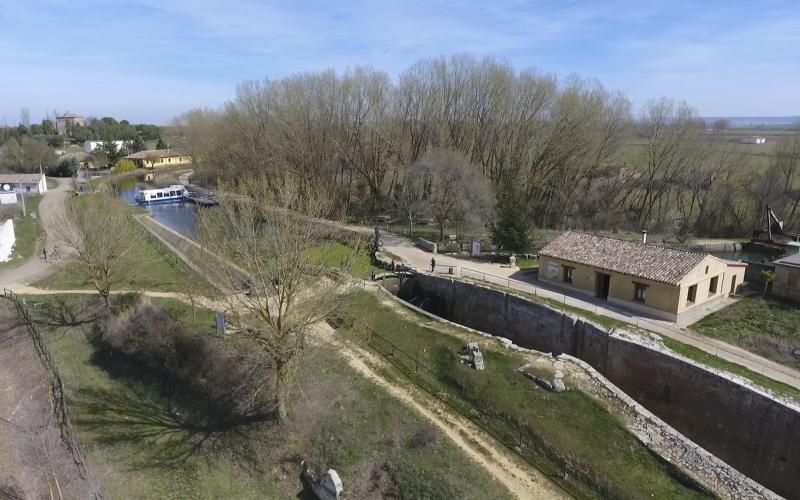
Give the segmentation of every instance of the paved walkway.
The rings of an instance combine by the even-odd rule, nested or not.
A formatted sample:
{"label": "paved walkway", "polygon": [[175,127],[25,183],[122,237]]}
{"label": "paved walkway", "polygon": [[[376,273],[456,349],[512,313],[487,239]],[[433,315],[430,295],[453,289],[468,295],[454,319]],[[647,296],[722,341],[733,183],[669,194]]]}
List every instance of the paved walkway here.
{"label": "paved walkway", "polygon": [[[636,314],[589,296],[578,297],[560,292],[549,285],[531,277],[532,273],[522,272],[510,266],[476,261],[436,254],[436,274],[448,274],[453,267],[453,275],[494,284],[528,293],[609,318],[619,320],[695,347],[725,360],[738,364],[775,380],[800,389],[800,372],[731,344],[701,335],[682,325],[692,323],[707,315],[728,305],[737,299],[729,297],[706,306],[699,306],[696,312],[685,318],[678,324]],[[409,267],[429,273],[432,254],[417,247],[409,241],[396,235],[382,232],[381,237],[383,249],[403,259],[403,263]]]}
{"label": "paved walkway", "polygon": [[[38,216],[46,236],[44,246],[49,251],[58,244],[54,226],[59,215],[64,212],[65,201],[72,192],[72,184],[70,179],[57,179],[58,186],[44,194],[39,206]],[[62,262],[58,260],[44,260],[41,255],[41,242],[30,259],[16,267],[0,272],[0,287],[13,283],[31,283],[43,278],[55,271]]]}

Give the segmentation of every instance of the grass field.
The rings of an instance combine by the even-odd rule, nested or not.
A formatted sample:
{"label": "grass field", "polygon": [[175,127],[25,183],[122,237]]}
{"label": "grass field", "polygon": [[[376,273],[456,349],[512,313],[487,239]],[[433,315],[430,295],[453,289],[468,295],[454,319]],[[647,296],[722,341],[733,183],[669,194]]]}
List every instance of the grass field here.
{"label": "grass field", "polygon": [[[290,408],[290,421],[281,425],[262,420],[218,430],[209,424],[211,405],[125,360],[105,357],[87,340],[91,322],[72,328],[58,327],[43,321],[41,325],[64,381],[74,424],[85,447],[90,465],[113,498],[221,498],[295,498],[302,489],[299,477],[301,459],[305,458],[318,473],[332,467],[341,475],[348,498],[420,498],[509,499],[506,490],[419,416],[352,371],[333,350],[317,349],[310,352]],[[90,309],[73,302],[81,310]]]}
{"label": "grass field", "polygon": [[[195,289],[209,288],[203,279],[191,270],[175,255],[159,241],[153,237],[137,224],[131,230],[136,231],[141,231],[144,235],[141,246],[136,249],[136,265],[127,267],[120,276],[120,281],[116,284],[115,289],[180,292],[191,286]],[[42,288],[63,290],[70,289],[93,289],[92,285],[75,265],[67,265],[56,273],[35,284]],[[121,209],[128,210],[132,214],[141,209],[129,206],[120,200],[116,200]],[[139,236],[131,235],[130,240],[136,240]]]}
{"label": "grass field", "polygon": [[[20,215],[13,218],[13,222],[15,235],[15,244],[12,250],[12,256],[10,260],[6,262],[0,262],[0,270],[10,269],[19,265],[38,252],[42,244],[40,239],[44,234],[38,215],[38,206],[42,199],[42,196],[30,196],[25,199],[26,204],[27,216]],[[36,217],[32,216],[36,213]]]}
{"label": "grass field", "polygon": [[[692,329],[704,335],[722,340],[741,347],[777,362],[800,370],[800,310],[796,305],[771,299],[757,298],[742,298],[735,303],[707,317],[692,325]],[[797,355],[792,354],[797,349]]]}
{"label": "grass field", "polygon": [[[363,292],[354,296],[349,303],[348,313],[366,322],[371,329],[407,353],[409,357],[432,370],[413,370],[413,362],[406,374],[436,394],[447,394],[450,402],[468,414],[473,414],[499,435],[524,436],[540,448],[536,452],[529,450],[524,453],[544,469],[559,474],[562,466],[557,457],[568,462],[583,473],[571,473],[565,483],[570,490],[580,497],[649,498],[682,498],[703,497],[703,493],[687,487],[672,475],[674,471],[655,456],[616,420],[584,393],[573,390],[558,394],[542,390],[517,370],[526,361],[520,354],[497,348],[482,347],[487,370],[480,372],[458,362],[455,355],[464,347],[465,340],[447,333],[446,327],[423,327],[430,319],[410,313],[402,315],[379,303],[374,295]],[[369,343],[387,356],[392,349],[380,339]],[[474,341],[481,342],[483,338],[473,334]],[[395,366],[402,370],[402,363],[395,361]],[[540,373],[547,378],[553,374]]]}

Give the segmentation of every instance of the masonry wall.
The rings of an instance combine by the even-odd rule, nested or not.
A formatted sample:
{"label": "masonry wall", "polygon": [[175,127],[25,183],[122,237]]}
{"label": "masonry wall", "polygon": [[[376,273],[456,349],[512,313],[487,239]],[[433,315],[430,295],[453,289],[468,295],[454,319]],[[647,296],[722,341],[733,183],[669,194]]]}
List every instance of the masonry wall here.
{"label": "masonry wall", "polygon": [[588,363],[638,402],[691,439],[735,468],[775,492],[788,498],[800,498],[800,412],[780,402],[693,363],[663,352],[611,335],[601,328],[531,301],[496,290],[444,278],[419,274],[404,283],[399,292],[400,298],[411,299],[425,309],[460,324],[511,340],[519,346],[557,354],[567,353]]}

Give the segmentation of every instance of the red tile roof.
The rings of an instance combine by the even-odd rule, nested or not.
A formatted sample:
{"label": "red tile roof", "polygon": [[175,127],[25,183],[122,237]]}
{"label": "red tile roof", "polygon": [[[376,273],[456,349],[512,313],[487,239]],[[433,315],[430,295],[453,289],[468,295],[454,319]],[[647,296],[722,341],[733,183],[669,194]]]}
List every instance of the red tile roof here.
{"label": "red tile roof", "polygon": [[674,249],[662,246],[622,240],[609,237],[580,232],[569,231],[564,233],[544,247],[539,253],[540,256],[550,257],[654,281],[675,285],[705,258],[707,254]]}

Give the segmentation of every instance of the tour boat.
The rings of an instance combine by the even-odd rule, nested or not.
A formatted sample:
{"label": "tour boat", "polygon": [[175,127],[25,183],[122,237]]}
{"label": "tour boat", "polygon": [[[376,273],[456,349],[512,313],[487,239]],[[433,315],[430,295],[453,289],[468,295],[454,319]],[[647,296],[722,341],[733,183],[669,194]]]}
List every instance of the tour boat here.
{"label": "tour boat", "polygon": [[147,204],[166,203],[183,202],[185,199],[186,191],[183,185],[173,185],[164,188],[141,190],[136,196],[135,201],[139,204]]}

